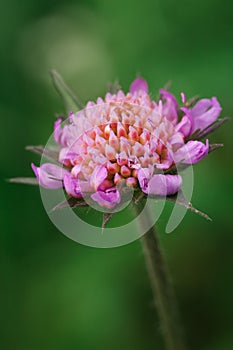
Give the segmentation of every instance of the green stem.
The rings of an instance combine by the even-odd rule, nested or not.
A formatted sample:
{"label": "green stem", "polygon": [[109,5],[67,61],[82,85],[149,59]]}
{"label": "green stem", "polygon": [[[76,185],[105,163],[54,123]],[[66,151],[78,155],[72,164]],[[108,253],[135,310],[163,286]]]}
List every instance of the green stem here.
{"label": "green stem", "polygon": [[[155,305],[156,305],[159,316],[161,328],[164,338],[167,350],[187,350],[184,339],[183,330],[180,323],[173,287],[169,275],[165,258],[161,249],[155,228],[152,224],[150,229],[142,236],[141,240],[146,263],[151,283]],[[147,213],[141,221],[142,229],[145,227],[145,221],[151,220],[148,213]],[[141,209],[137,207],[138,213]]]}

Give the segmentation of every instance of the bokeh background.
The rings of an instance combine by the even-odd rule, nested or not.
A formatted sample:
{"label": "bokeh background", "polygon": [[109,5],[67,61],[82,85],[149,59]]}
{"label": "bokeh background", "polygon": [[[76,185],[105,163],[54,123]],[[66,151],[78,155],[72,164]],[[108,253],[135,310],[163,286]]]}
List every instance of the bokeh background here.
{"label": "bokeh background", "polygon": [[[55,113],[64,113],[64,108],[50,81],[49,70],[54,67],[61,73],[66,81],[84,102],[104,94],[109,83],[117,79],[125,91],[138,72],[149,81],[150,90],[155,94],[170,79],[173,83],[171,91],[176,94],[185,91],[189,97],[197,94],[204,97],[218,96],[223,108],[222,116],[233,115],[232,93],[233,89],[232,68],[233,58],[233,6],[231,1],[221,0],[171,1],[145,0],[141,2],[133,0],[88,0],[78,1],[66,0],[36,1],[0,0],[0,67],[1,71],[0,98],[1,132],[1,200],[0,269],[1,273],[0,302],[0,349],[15,350],[132,349],[137,350],[164,349],[157,318],[152,301],[152,296],[139,241],[123,247],[112,249],[95,249],[79,245],[58,232],[47,216],[41,202],[38,188],[7,183],[5,179],[17,176],[32,176],[30,165],[31,161],[39,163],[39,158],[23,149],[27,144],[44,144],[52,131]],[[212,142],[223,142],[226,147],[211,154],[206,160],[195,166],[195,187],[192,201],[195,206],[206,212],[213,218],[213,222],[208,222],[192,213],[187,213],[182,223],[173,233],[168,235],[163,232],[172,205],[168,204],[159,224],[161,239],[173,278],[190,348],[194,350],[233,350],[233,293],[232,150],[232,123],[228,122],[211,137]]]}

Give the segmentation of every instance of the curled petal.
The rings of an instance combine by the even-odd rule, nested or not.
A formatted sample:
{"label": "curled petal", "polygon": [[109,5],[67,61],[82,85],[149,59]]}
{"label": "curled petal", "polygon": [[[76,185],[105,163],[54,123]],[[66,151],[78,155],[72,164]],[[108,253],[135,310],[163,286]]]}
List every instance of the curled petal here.
{"label": "curled petal", "polygon": [[104,191],[98,191],[91,195],[91,198],[95,201],[101,206],[107,208],[113,208],[115,205],[120,203],[120,194],[117,188],[115,186]]}
{"label": "curled petal", "polygon": [[211,124],[216,121],[220,114],[222,109],[218,101],[214,96],[213,98],[209,99],[203,99],[196,103],[196,105],[190,110],[189,111],[193,121],[192,132],[198,129],[202,130]]}
{"label": "curled petal", "polygon": [[165,104],[163,106],[163,115],[165,115],[167,119],[173,123],[176,123],[178,119],[178,112],[177,114],[178,108],[178,103],[175,97],[169,92],[165,90],[161,89],[159,91],[160,95],[161,93],[162,99],[164,102],[165,100]]}
{"label": "curled petal", "polygon": [[209,143],[207,139],[205,144],[199,141],[190,141],[182,147],[175,152],[174,155],[175,162],[181,162],[185,164],[194,164],[198,162],[205,157],[208,153],[209,147]]}
{"label": "curled petal", "polygon": [[178,192],[182,185],[182,179],[180,175],[167,175],[157,174],[153,176],[152,177],[148,184],[148,195],[154,195],[163,196],[170,195],[174,194]]}
{"label": "curled petal", "polygon": [[108,173],[106,167],[104,166],[97,166],[94,170],[94,171],[91,176],[90,180],[90,184],[93,186],[96,191],[100,185],[106,178]]}
{"label": "curled petal", "polygon": [[72,177],[70,174],[65,174],[64,177],[63,181],[65,189],[65,190],[67,193],[69,195],[73,197],[79,198],[83,196],[82,195],[79,189],[78,182],[78,180],[73,178]]}
{"label": "curled petal", "polygon": [[147,82],[143,79],[142,78],[138,78],[132,82],[130,86],[130,91],[132,94],[139,91],[143,91],[147,93],[148,93],[148,86]]}
{"label": "curled petal", "polygon": [[73,176],[69,173],[64,175],[64,179],[63,180],[65,189],[67,193],[68,194],[73,197],[80,198],[84,196],[85,196],[85,194],[93,191],[93,189],[89,182],[88,181],[80,180],[76,178],[72,177]]}
{"label": "curled petal", "polygon": [[169,91],[162,89],[159,90],[160,95],[162,95],[162,99],[166,101],[170,100],[170,102],[171,100],[173,104],[176,109],[178,108],[178,103],[174,95],[169,92]]}
{"label": "curled petal", "polygon": [[57,189],[62,187],[63,186],[62,181],[65,174],[69,173],[68,171],[54,164],[46,163],[41,166],[42,167],[36,167],[32,162],[32,168],[38,180],[40,185],[45,188],[53,189]]}
{"label": "curled petal", "polygon": [[181,133],[185,136],[183,137],[188,137],[190,135],[192,127],[192,123],[190,118],[186,115],[185,115],[177,125],[176,127],[176,131]]}
{"label": "curled petal", "polygon": [[152,176],[148,169],[140,169],[138,173],[138,178],[140,186],[143,192],[149,195],[165,196],[168,195],[174,194],[180,190],[182,183],[182,179],[180,175],[170,175],[156,174]]}
{"label": "curled petal", "polygon": [[210,108],[216,104],[216,102],[218,103],[215,97],[211,98],[213,99],[202,99],[198,101],[192,109],[192,113],[193,117],[198,117],[202,115]]}
{"label": "curled petal", "polygon": [[142,168],[138,170],[138,180],[141,188],[143,192],[147,194],[148,192],[148,184],[149,180],[151,177],[151,173],[149,169],[147,168]]}

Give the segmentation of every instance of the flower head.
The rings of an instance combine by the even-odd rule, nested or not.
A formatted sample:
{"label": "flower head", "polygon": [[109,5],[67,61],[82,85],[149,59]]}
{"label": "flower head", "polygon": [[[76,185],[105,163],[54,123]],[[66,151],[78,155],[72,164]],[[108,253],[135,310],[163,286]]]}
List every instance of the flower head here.
{"label": "flower head", "polygon": [[221,112],[221,108],[216,98],[199,100],[194,106],[188,103],[185,94],[181,94],[183,104],[180,108],[178,102],[171,93],[165,90],[160,89],[160,99],[155,101],[149,96],[147,83],[143,78],[138,78],[130,85],[130,91],[126,94],[120,90],[115,94],[107,93],[104,99],[99,97],[96,102],[88,102],[84,109],[75,113],[70,113],[69,122],[63,127],[61,118],[55,122],[54,137],[60,148],[59,155],[60,166],[47,163],[38,168],[31,165],[41,186],[53,189],[63,187],[70,197],[82,198],[88,193],[93,201],[106,208],[112,208],[119,204],[122,196],[121,189],[123,185],[127,188],[142,192],[147,195],[164,196],[173,195],[180,190],[182,183],[182,177],[174,171],[178,164],[188,165],[196,163],[208,155],[209,148],[208,140],[204,144],[198,139],[191,138],[197,132],[202,132],[215,122]]}

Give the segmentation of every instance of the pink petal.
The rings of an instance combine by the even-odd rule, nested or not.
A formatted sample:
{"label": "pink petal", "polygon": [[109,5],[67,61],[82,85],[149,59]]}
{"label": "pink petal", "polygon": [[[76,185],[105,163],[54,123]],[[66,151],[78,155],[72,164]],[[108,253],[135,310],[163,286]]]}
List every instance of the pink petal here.
{"label": "pink petal", "polygon": [[82,193],[79,190],[78,184],[78,180],[73,178],[72,177],[70,174],[65,174],[64,177],[64,186],[67,193],[69,195],[73,197],[79,198],[82,197]]}
{"label": "pink petal", "polygon": [[76,178],[73,178],[71,174],[70,173],[64,175],[64,186],[67,193],[68,194],[73,197],[77,197],[79,198],[85,196],[86,192],[87,193],[93,192],[93,188],[90,184],[89,181],[80,180]]}
{"label": "pink petal", "polygon": [[81,132],[80,128],[76,126],[78,125],[68,124],[63,126],[65,127],[61,128],[61,124],[62,120],[60,119],[59,119],[55,122],[54,127],[54,138],[57,144],[61,145],[63,147],[67,147],[68,145],[72,145],[77,141],[80,136],[80,132]]}
{"label": "pink petal", "polygon": [[189,136],[191,132],[192,127],[192,123],[190,119],[186,114],[177,125],[176,127],[176,131],[182,133],[184,136],[185,137]]}
{"label": "pink petal", "polygon": [[173,159],[171,157],[169,153],[168,157],[162,160],[161,163],[156,164],[156,168],[158,169],[165,170],[169,169],[173,163]]}
{"label": "pink petal", "polygon": [[171,146],[177,149],[179,147],[181,147],[184,143],[184,136],[181,132],[177,132],[175,133],[170,137],[168,141],[170,146]]}
{"label": "pink petal", "polygon": [[202,100],[198,101],[192,109],[192,113],[193,117],[197,117],[206,112],[206,110],[212,106],[212,103],[210,99],[200,99]]}
{"label": "pink petal", "polygon": [[57,144],[60,144],[61,140],[62,131],[61,126],[62,119],[59,118],[59,119],[55,121],[54,126],[54,138]]}
{"label": "pink petal", "polygon": [[197,103],[190,111],[193,121],[193,125],[192,132],[198,129],[202,130],[204,129],[211,124],[216,121],[220,114],[222,109],[218,101],[214,96],[212,99],[203,99],[197,102]]}
{"label": "pink petal", "polygon": [[117,188],[113,187],[114,188],[110,188],[105,191],[98,191],[91,195],[91,198],[99,204],[100,206],[108,208],[113,208],[115,205],[120,203],[120,194]]}
{"label": "pink petal", "polygon": [[162,89],[160,89],[159,92],[162,96],[162,99],[166,101],[166,100],[170,100],[172,101],[175,108],[177,109],[178,107],[178,103],[174,95],[169,92],[169,91]]}
{"label": "pink petal", "polygon": [[62,182],[63,178],[66,173],[70,173],[68,171],[54,164],[48,163],[43,164],[41,167],[36,167],[32,162],[32,168],[38,180],[40,185],[45,188],[53,189],[57,189],[62,187],[63,186]]}
{"label": "pink petal", "polygon": [[178,119],[178,114],[177,112],[178,108],[178,104],[176,99],[174,96],[174,95],[167,91],[162,89],[160,89],[159,92],[162,96],[162,100],[166,102],[165,103],[162,108],[163,114],[167,119],[173,123],[176,123]]}
{"label": "pink petal", "polygon": [[182,102],[184,105],[187,101],[186,95],[182,92],[181,91],[181,96]]}
{"label": "pink petal", "polygon": [[138,178],[140,186],[143,192],[149,195],[153,195],[164,196],[174,194],[178,192],[181,187],[182,183],[182,179],[180,175],[168,175],[158,174],[154,175],[151,177],[149,169],[140,169],[138,173]]}
{"label": "pink petal", "polygon": [[140,186],[143,192],[147,194],[148,192],[148,182],[151,176],[149,169],[145,168],[142,168],[138,170],[138,175],[137,175]]}
{"label": "pink petal", "polygon": [[148,93],[148,85],[146,81],[142,78],[138,78],[132,82],[130,86],[130,91],[132,94],[139,91],[143,91],[147,93]]}
{"label": "pink petal", "polygon": [[182,183],[182,179],[180,175],[169,175],[155,174],[151,179],[148,184],[148,195],[156,195],[161,196],[172,195],[178,192],[181,187]]}
{"label": "pink petal", "polygon": [[97,190],[99,186],[106,178],[108,173],[107,174],[107,170],[105,166],[97,166],[94,170],[92,174],[90,180],[90,184],[95,188],[93,189]]}
{"label": "pink petal", "polygon": [[208,153],[209,147],[209,143],[207,139],[206,141],[206,145],[203,143],[199,141],[190,141],[186,143],[186,144],[175,152],[174,155],[175,162],[181,162],[185,164],[194,164],[198,162],[205,157]]}

